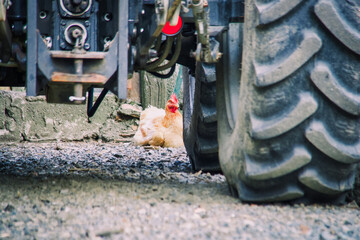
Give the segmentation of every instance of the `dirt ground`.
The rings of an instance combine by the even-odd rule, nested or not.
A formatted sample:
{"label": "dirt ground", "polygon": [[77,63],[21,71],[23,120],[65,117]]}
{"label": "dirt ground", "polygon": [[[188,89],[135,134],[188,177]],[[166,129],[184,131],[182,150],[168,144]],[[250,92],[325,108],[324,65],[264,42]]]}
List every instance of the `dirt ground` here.
{"label": "dirt ground", "polygon": [[353,201],[345,206],[268,204],[262,205],[243,203],[230,196],[225,179],[222,175],[212,175],[200,172],[193,173],[184,149],[152,149],[134,146],[129,143],[116,144],[91,142],[87,143],[34,143],[0,144],[0,239],[327,239],[360,239],[360,209]]}

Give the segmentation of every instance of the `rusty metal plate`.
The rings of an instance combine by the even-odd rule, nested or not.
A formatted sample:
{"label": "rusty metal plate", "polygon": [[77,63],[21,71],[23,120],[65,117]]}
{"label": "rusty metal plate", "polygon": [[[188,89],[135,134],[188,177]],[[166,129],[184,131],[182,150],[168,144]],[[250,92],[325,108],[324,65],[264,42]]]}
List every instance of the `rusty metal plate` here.
{"label": "rusty metal plate", "polygon": [[74,53],[71,51],[50,51],[50,54],[52,58],[56,58],[75,59],[104,59],[106,54],[105,52],[92,52],[78,53]]}
{"label": "rusty metal plate", "polygon": [[78,83],[95,84],[99,84],[103,85],[108,80],[105,76],[98,74],[95,73],[78,75],[76,74],[71,74],[58,72],[54,72],[52,75],[51,80],[52,82],[61,83]]}

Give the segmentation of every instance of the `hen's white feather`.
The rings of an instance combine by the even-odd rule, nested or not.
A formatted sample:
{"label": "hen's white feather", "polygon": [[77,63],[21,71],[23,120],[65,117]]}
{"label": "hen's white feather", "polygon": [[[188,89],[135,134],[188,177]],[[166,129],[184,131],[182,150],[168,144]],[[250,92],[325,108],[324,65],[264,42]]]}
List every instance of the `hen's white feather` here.
{"label": "hen's white feather", "polygon": [[152,138],[157,128],[154,124],[156,122],[155,119],[163,119],[165,116],[165,111],[164,109],[160,109],[152,106],[150,106],[147,108],[141,113],[140,118],[140,123],[139,128],[134,137],[134,142],[140,145],[148,144],[148,143]]}

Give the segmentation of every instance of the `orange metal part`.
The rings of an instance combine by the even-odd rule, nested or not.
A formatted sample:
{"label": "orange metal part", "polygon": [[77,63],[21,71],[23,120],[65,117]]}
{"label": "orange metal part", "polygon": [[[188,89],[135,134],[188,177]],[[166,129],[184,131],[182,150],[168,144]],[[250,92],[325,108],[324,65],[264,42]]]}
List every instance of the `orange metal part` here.
{"label": "orange metal part", "polygon": [[106,83],[107,79],[105,76],[98,74],[95,73],[78,75],[79,74],[71,74],[59,72],[54,72],[52,75],[51,80],[52,82],[61,83],[78,83],[95,84],[97,85]]}

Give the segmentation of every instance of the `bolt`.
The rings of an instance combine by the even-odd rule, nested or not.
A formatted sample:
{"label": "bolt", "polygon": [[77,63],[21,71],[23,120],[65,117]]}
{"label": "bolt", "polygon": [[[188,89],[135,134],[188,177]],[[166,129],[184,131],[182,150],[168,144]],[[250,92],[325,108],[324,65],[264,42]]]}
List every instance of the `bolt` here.
{"label": "bolt", "polygon": [[91,49],[90,48],[90,44],[89,43],[85,43],[84,45],[84,49],[87,50]]}
{"label": "bolt", "polygon": [[63,20],[60,21],[62,22],[60,22],[62,26],[65,26],[66,24],[67,23]]}
{"label": "bolt", "polygon": [[215,58],[217,62],[221,57],[222,57],[223,53],[219,52],[216,53],[216,58]]}
{"label": "bolt", "polygon": [[64,42],[63,41],[60,45],[61,50],[62,49],[65,49],[66,46]]}
{"label": "bolt", "polygon": [[145,14],[145,10],[143,9],[142,8],[141,14],[144,15]]}
{"label": "bolt", "polygon": [[90,23],[87,19],[85,22],[85,26],[88,27],[90,26]]}
{"label": "bolt", "polygon": [[158,56],[158,52],[157,51],[153,49],[149,49],[149,57],[152,58],[157,57]]}
{"label": "bolt", "polygon": [[40,11],[39,15],[40,19],[45,19],[47,16],[46,12],[44,11]]}
{"label": "bolt", "polygon": [[134,26],[133,31],[133,36],[131,36],[135,38],[137,34],[137,30]]}
{"label": "bolt", "polygon": [[110,36],[109,38],[108,36],[104,38],[104,42],[106,43],[111,41],[110,38]]}
{"label": "bolt", "polygon": [[72,36],[74,39],[78,38],[82,35],[82,31],[79,29],[74,29],[72,32]]}
{"label": "bolt", "polygon": [[[137,51],[135,46],[131,46],[131,50],[133,57],[134,58],[136,58],[137,54]],[[130,46],[128,46],[128,50],[129,48]]]}
{"label": "bolt", "polygon": [[145,31],[144,30],[143,28],[140,28],[140,31],[141,33]]}
{"label": "bolt", "polygon": [[107,22],[111,21],[112,17],[110,13],[105,13],[103,18],[105,18],[103,19]]}

